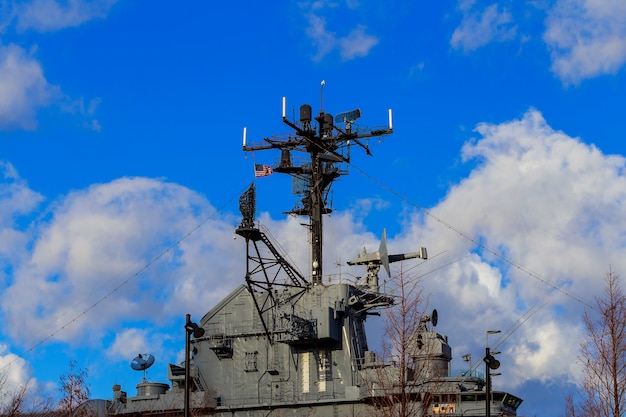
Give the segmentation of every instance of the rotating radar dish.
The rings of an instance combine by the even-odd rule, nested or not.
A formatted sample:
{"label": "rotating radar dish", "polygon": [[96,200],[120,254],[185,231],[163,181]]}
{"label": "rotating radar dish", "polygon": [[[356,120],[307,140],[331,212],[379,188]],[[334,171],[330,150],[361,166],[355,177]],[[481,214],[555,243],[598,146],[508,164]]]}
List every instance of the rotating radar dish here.
{"label": "rotating radar dish", "polygon": [[148,369],[154,363],[155,359],[152,354],[146,353],[148,354],[138,354],[131,362],[131,368],[135,370],[142,371]]}
{"label": "rotating radar dish", "polygon": [[144,376],[141,382],[147,382],[146,374],[149,367],[153,365],[155,359],[153,355],[148,353],[139,354],[132,360],[130,365],[133,370],[142,371],[144,372]]}

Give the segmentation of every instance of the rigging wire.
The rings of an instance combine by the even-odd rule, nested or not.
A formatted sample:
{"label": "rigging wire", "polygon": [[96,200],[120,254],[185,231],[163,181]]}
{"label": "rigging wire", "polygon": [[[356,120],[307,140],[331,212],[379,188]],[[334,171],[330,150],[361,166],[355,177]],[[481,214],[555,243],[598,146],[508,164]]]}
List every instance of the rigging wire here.
{"label": "rigging wire", "polygon": [[[344,159],[344,163],[355,170],[375,184],[387,191],[406,203],[416,208],[435,221],[451,230],[472,243],[482,250],[490,253],[501,260],[542,283],[558,291],[589,308],[594,310],[594,306],[572,292],[565,289],[539,274],[531,270],[520,263],[508,257],[501,252],[488,246],[469,234],[458,229],[451,224],[436,216],[431,212],[393,189],[379,180],[370,175],[347,159]],[[323,152],[328,151],[324,146],[308,137],[302,137],[307,141],[309,146],[313,146]],[[371,155],[368,148],[366,147],[366,154]],[[349,144],[346,148],[350,149]],[[342,130],[335,128],[339,131]]]}
{"label": "rigging wire", "polygon": [[548,299],[540,305],[535,305],[530,309],[515,322],[510,325],[495,342],[493,348],[496,349],[499,347],[515,333],[522,325],[551,302],[552,300]]}
{"label": "rigging wire", "polygon": [[[505,262],[544,284],[560,292],[593,310],[594,307],[579,297],[563,288],[496,250],[482,243],[472,236],[456,228],[451,224],[436,216],[432,213],[367,173],[352,163],[345,160],[345,163],[375,184],[386,190],[401,200],[423,212],[427,216],[461,236],[483,250],[488,252]],[[85,309],[27,349],[24,353],[30,353],[43,344],[77,321],[117,292],[126,285],[179,246],[180,244],[210,221],[244,191],[247,187],[240,192],[232,196],[214,212],[152,259],[145,265]],[[535,310],[519,323],[512,333],[539,310]],[[15,362],[21,357],[17,357],[0,368],[0,372]],[[427,273],[431,273],[446,266],[445,265]],[[459,258],[450,263],[459,262]],[[539,309],[548,304],[546,302]]]}
{"label": "rigging wire", "polygon": [[[504,342],[510,338],[521,326],[551,302],[549,298],[540,305],[535,305],[513,323],[503,332],[501,337],[496,340],[491,347],[491,354],[498,354],[497,349],[504,344]],[[478,360],[470,365],[469,371],[473,371],[477,371],[482,364],[482,360]],[[469,372],[466,376],[467,378],[474,376],[473,372]]]}
{"label": "rigging wire", "polygon": [[[27,349],[23,353],[30,353],[40,346],[83,317],[92,310],[116,293],[131,281],[139,276],[179,246],[185,240],[195,233],[222,211],[248,187],[246,187],[241,191],[231,196],[228,200],[212,213],[164,250],[154,257],[145,265],[133,273],[127,278],[109,291],[103,296],[72,318]],[[4,370],[20,359],[20,356],[16,356],[14,359],[6,363],[4,366],[0,367],[0,371]]]}
{"label": "rigging wire", "polygon": [[483,243],[478,239],[458,229],[451,224],[436,216],[430,211],[409,199],[359,168],[348,161],[349,166],[371,181],[375,184],[391,193],[402,201],[414,207],[422,212],[428,217],[458,234],[460,236],[469,241],[484,251],[488,252],[522,272],[544,284],[591,309],[595,307],[572,292],[565,289],[560,286],[505,255],[501,252]]}

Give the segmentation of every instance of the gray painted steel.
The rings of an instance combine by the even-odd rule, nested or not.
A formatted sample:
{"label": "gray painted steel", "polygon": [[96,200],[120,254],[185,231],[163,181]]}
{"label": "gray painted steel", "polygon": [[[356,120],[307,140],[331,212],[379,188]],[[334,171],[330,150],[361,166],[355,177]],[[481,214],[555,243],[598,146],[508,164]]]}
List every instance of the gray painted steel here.
{"label": "gray painted steel", "polygon": [[[119,385],[113,387],[114,399],[108,403],[107,415],[159,416],[182,414],[185,385],[185,365],[190,367],[191,410],[193,415],[213,415],[222,417],[300,416],[323,417],[383,415],[383,411],[379,406],[381,398],[398,398],[404,393],[410,397],[415,416],[449,415],[485,416],[485,381],[470,371],[464,376],[449,376],[449,364],[452,354],[447,337],[435,332],[436,315],[424,317],[408,345],[411,361],[405,372],[408,377],[404,392],[388,381],[399,381],[401,370],[397,363],[381,360],[369,349],[365,328],[366,319],[372,314],[393,305],[394,297],[380,292],[377,275],[382,265],[389,274],[389,263],[414,258],[426,259],[427,253],[424,247],[413,253],[388,255],[384,232],[379,251],[372,253],[365,252],[348,265],[366,265],[367,275],[356,284],[323,284],[321,248],[322,215],[330,212],[325,198],[333,181],[343,174],[335,165],[349,160],[348,147],[357,145],[369,150],[359,139],[391,133],[391,128],[368,131],[358,130],[346,116],[345,127],[332,126],[332,116],[322,113],[315,119],[320,125],[319,134],[313,127],[310,107],[303,106],[301,122],[292,122],[283,117],[283,121],[295,130],[295,134],[282,139],[266,139],[264,144],[255,147],[244,144],[244,150],[277,149],[281,151],[280,163],[273,171],[293,175],[297,180],[298,194],[303,196],[302,205],[291,213],[309,216],[312,262],[308,274],[301,274],[290,264],[264,232],[255,226],[255,192],[253,186],[240,198],[243,220],[236,233],[245,238],[247,270],[244,282],[205,314],[200,321],[204,336],[191,340],[192,357],[190,364],[168,365],[169,384],[142,381],[137,387],[137,395],[129,398]],[[522,400],[512,394],[495,391],[491,407],[491,415],[514,416]],[[296,165],[290,155],[295,151],[309,153],[310,162]]]}

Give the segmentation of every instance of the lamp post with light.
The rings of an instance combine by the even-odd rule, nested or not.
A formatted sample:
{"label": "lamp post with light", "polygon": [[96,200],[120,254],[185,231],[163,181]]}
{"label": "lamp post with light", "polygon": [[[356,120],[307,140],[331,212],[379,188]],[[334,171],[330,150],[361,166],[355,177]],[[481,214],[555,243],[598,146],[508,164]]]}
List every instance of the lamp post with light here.
{"label": "lamp post with light", "polygon": [[189,417],[189,408],[190,386],[190,341],[192,334],[195,339],[204,336],[204,329],[192,321],[191,323],[190,314],[186,314],[186,322],[184,327],[186,332],[185,343],[185,381],[184,404],[184,417]]}
{"label": "lamp post with light", "polygon": [[485,379],[486,377],[486,412],[485,417],[491,417],[491,376],[490,371],[493,370],[498,369],[501,363],[496,359],[494,357],[490,351],[488,340],[489,334],[496,334],[501,332],[501,330],[486,330],[486,351],[484,359],[486,372]]}

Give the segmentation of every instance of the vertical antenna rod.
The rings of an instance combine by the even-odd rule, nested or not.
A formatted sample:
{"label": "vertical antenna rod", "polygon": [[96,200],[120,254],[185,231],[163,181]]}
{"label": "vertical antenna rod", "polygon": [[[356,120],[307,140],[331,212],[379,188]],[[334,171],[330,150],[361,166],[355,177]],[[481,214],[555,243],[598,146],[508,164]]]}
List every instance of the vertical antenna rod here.
{"label": "vertical antenna rod", "polygon": [[[274,135],[270,138],[264,138],[264,143],[257,145],[248,145],[244,135],[243,151],[277,149],[281,151],[280,163],[273,168],[273,172],[288,174],[292,176],[294,193],[301,196],[301,200],[289,213],[309,217],[311,266],[310,272],[313,284],[321,284],[323,273],[323,216],[333,211],[327,205],[329,192],[334,181],[348,172],[340,169],[339,164],[350,163],[350,146],[361,146],[371,156],[368,146],[363,144],[359,139],[392,134],[391,114],[389,110],[388,128],[368,130],[362,129],[351,129],[351,125],[361,114],[359,110],[342,113],[333,121],[333,115],[323,112],[323,92],[325,81],[320,82],[320,111],[318,116],[313,119],[311,105],[305,104],[300,107],[300,117],[298,121],[289,120],[286,113],[286,98],[282,97],[282,121],[296,132],[280,138]],[[308,159],[299,164],[295,164],[291,156],[292,152],[308,154]]]}
{"label": "vertical antenna rod", "polygon": [[320,114],[324,113],[323,112],[323,93],[325,82],[325,80],[322,80],[320,84]]}

